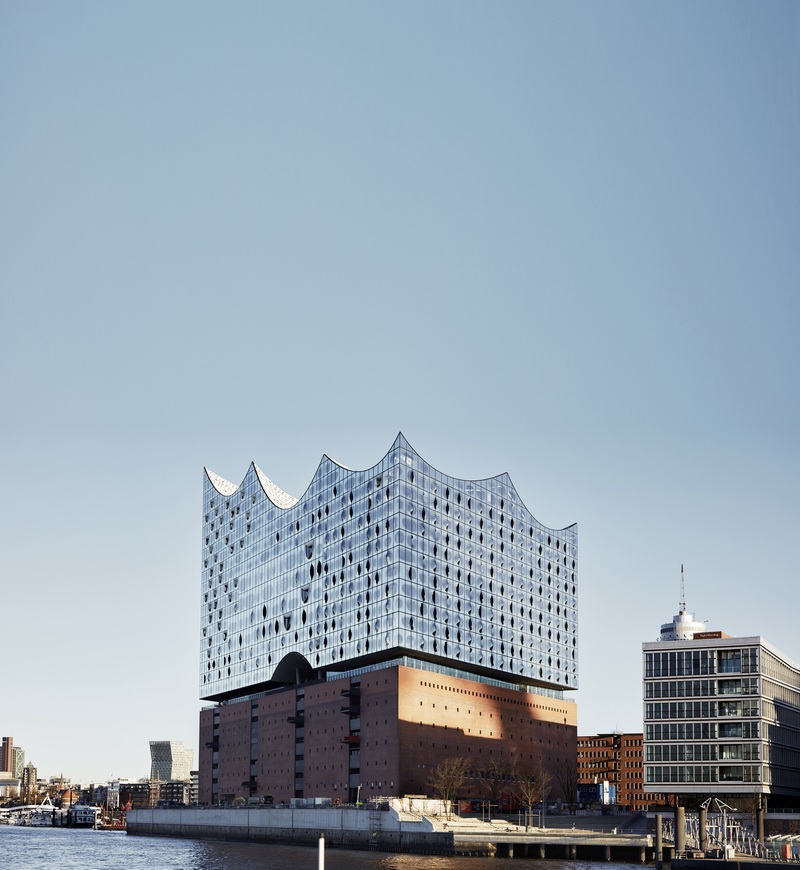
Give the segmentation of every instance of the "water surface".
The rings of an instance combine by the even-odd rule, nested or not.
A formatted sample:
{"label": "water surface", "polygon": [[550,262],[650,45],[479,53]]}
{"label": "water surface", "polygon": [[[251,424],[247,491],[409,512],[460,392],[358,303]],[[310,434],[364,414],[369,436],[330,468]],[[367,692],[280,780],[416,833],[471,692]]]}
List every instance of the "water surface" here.
{"label": "water surface", "polygon": [[[121,832],[0,826],[0,869],[5,870],[152,870],[318,870],[318,852],[317,848],[128,835]],[[609,862],[593,864],[588,862],[514,858],[472,858],[408,855],[353,851],[328,848],[325,858],[325,870],[491,870],[526,866],[540,870],[631,870],[638,865]]]}

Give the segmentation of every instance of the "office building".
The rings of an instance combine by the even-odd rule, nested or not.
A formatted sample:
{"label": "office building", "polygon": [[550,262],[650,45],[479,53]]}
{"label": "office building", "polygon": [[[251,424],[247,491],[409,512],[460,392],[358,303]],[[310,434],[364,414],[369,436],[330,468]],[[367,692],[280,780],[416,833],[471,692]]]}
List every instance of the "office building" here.
{"label": "office building", "polygon": [[180,741],[150,741],[151,765],[151,779],[166,782],[174,780],[188,782],[191,778],[194,756],[193,750],[188,748]]}
{"label": "office building", "polygon": [[645,793],[662,792],[697,801],[709,796],[726,797],[733,806],[745,796],[763,796],[771,808],[795,804],[800,794],[800,666],[760,636],[732,637],[720,631],[706,631],[704,623],[696,623],[683,601],[673,623],[662,626],[660,641],[643,644],[644,671],[643,690],[644,709]]}
{"label": "office building", "polygon": [[385,457],[371,469],[353,472],[324,456],[306,492],[299,500],[283,492],[253,464],[238,487],[206,470],[204,484],[200,695],[216,705],[201,712],[199,777],[200,803],[226,803],[239,796],[270,795],[277,800],[322,795],[343,800],[429,791],[428,778],[443,756],[467,755],[476,774],[498,753],[509,762],[554,764],[575,756],[575,705],[565,697],[577,687],[577,529],[547,529],[528,512],[507,474],[474,482],[447,476],[427,464],[400,434]]}

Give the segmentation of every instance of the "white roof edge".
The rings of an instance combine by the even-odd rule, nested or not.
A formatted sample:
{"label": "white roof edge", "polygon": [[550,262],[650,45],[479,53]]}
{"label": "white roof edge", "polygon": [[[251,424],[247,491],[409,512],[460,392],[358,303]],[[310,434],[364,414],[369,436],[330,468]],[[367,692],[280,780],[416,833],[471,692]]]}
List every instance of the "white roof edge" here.
{"label": "white roof edge", "polygon": [[268,478],[254,462],[253,465],[260,483],[269,499],[278,507],[285,509],[291,508],[298,503],[299,499],[288,494]]}
{"label": "white roof edge", "polygon": [[219,493],[225,496],[230,496],[239,489],[238,485],[234,484],[218,475],[207,468],[205,468],[205,472],[210,482]]}

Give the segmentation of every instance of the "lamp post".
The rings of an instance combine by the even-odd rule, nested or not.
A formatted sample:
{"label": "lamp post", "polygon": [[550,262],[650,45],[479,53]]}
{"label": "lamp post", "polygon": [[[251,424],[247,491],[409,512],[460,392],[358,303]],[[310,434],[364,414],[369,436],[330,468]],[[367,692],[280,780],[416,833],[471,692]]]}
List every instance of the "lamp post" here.
{"label": "lamp post", "polygon": [[541,809],[540,818],[540,826],[542,829],[546,828],[546,821],[545,817],[546,813],[545,796],[544,781],[543,781]]}

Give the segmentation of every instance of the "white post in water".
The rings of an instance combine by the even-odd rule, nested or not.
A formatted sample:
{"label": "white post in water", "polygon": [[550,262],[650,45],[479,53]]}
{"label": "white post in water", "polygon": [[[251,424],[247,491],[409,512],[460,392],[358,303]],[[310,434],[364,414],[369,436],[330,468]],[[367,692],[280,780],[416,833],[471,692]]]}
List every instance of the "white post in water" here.
{"label": "white post in water", "polygon": [[319,849],[318,866],[318,870],[324,870],[325,864],[325,843],[324,832],[321,832],[319,839]]}

